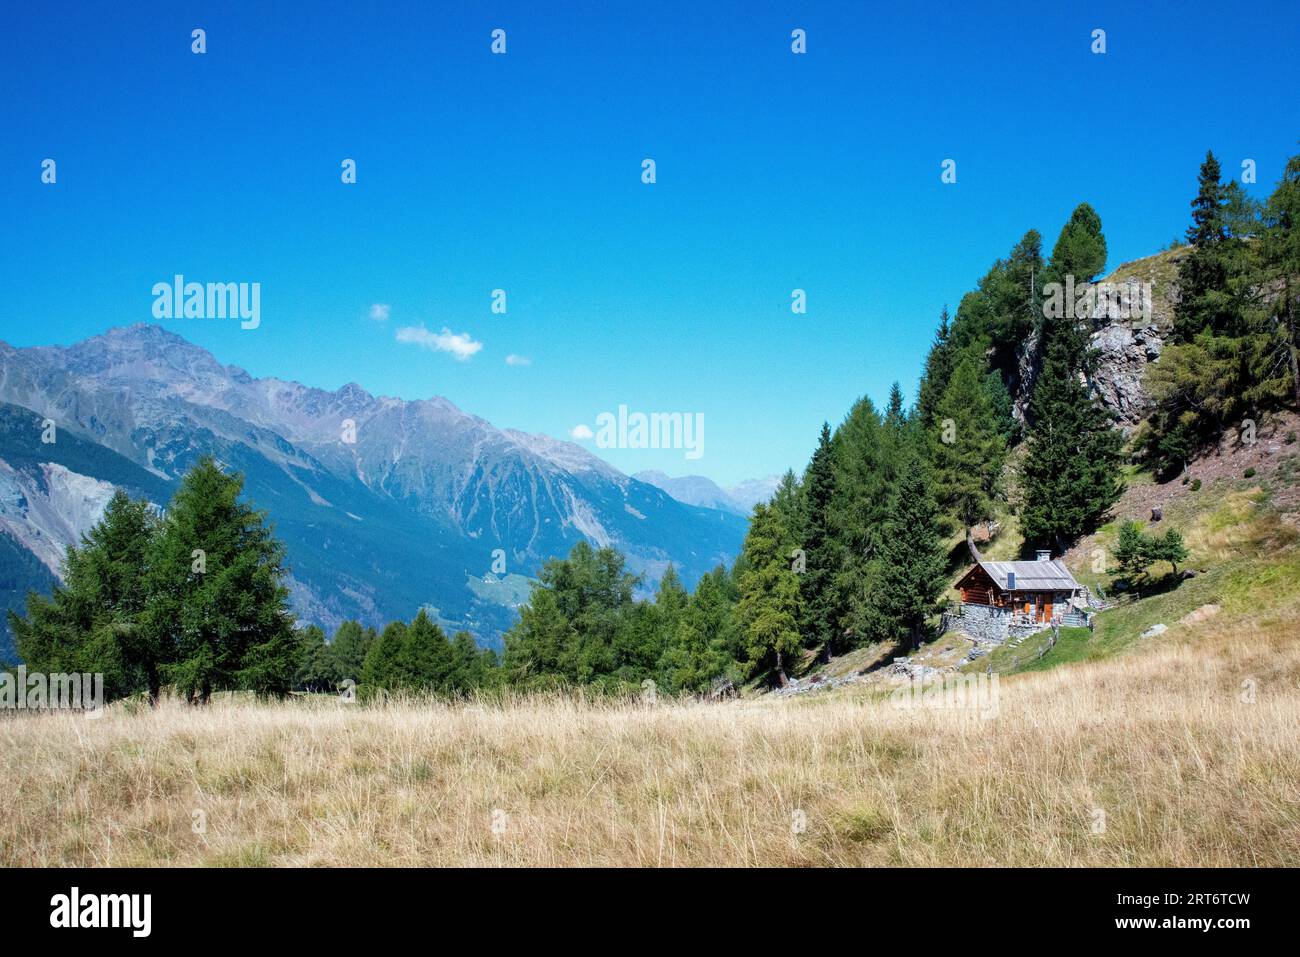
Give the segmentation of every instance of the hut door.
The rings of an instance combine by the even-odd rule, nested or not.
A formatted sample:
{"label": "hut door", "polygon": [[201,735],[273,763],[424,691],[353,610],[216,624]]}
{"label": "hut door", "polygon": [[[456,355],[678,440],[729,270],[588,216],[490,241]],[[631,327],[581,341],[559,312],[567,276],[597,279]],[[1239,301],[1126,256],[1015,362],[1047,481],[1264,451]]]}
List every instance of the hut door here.
{"label": "hut door", "polygon": [[1043,621],[1043,595],[1040,593],[1034,595],[1034,620],[1039,622]]}

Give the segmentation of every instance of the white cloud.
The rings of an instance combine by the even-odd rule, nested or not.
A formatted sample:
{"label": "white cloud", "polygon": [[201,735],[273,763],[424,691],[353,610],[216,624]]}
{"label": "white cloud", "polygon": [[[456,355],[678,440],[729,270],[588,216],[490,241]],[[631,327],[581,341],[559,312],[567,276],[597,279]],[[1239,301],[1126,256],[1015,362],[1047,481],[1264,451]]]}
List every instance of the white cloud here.
{"label": "white cloud", "polygon": [[513,366],[530,366],[532,362],[531,358],[515,354],[510,354],[505,357],[505,364]]}
{"label": "white cloud", "polygon": [[483,344],[475,340],[467,333],[453,333],[445,327],[437,335],[422,327],[400,327],[395,334],[398,342],[417,344],[432,351],[449,352],[459,361],[466,361],[482,349]]}
{"label": "white cloud", "polygon": [[576,440],[588,440],[593,438],[594,434],[590,427],[585,424],[577,424],[570,432],[571,437]]}
{"label": "white cloud", "polygon": [[369,306],[369,318],[376,321],[382,322],[387,321],[390,317],[391,308],[390,304],[376,303]]}

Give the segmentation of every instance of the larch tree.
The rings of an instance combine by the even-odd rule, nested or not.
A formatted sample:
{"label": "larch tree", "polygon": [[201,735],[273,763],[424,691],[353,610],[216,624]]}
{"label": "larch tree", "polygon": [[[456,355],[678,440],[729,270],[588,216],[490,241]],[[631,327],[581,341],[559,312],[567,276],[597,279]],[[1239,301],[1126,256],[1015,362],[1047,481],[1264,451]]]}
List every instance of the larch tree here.
{"label": "larch tree", "polygon": [[967,354],[957,366],[937,409],[937,419],[931,430],[930,445],[936,495],[942,507],[953,515],[965,532],[967,544],[973,560],[980,560],[971,532],[974,525],[991,517],[994,505],[1001,493],[1001,477],[1006,455],[1006,439],[985,385],[981,363],[973,356]]}
{"label": "larch tree", "polygon": [[750,667],[755,671],[768,670],[783,687],[788,683],[789,662],[802,648],[799,626],[801,616],[799,580],[782,551],[784,532],[775,512],[763,503],[755,507],[744,546],[745,568],[741,575],[736,615]]}

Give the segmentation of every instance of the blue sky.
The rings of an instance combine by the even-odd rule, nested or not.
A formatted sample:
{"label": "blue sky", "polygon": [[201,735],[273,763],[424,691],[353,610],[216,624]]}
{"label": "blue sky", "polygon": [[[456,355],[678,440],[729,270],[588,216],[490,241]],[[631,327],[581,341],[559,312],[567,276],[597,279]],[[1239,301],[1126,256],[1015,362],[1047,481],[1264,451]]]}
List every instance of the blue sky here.
{"label": "blue sky", "polygon": [[[804,466],[822,420],[838,421],[861,393],[881,401],[896,379],[910,398],[938,316],[1031,226],[1050,243],[1076,203],[1087,200],[1101,213],[1113,265],[1159,250],[1184,230],[1199,160],[1212,147],[1231,176],[1253,157],[1265,196],[1300,138],[1295,60],[1300,38],[1297,4],[1065,4],[946,4],[629,2],[349,4],[7,4],[0,16],[0,210],[0,338],[17,345],[66,343],[152,317],[152,284],[172,278],[262,283],[261,327],[245,332],[233,321],[173,320],[163,324],[252,373],[411,398],[441,395],[497,425],[560,436],[616,408],[705,414],[704,457],[688,462],[680,450],[595,450],[620,468],[703,473],[724,484]],[[397,340],[403,326],[462,334],[482,347],[468,359]],[[790,313],[793,288],[807,290],[808,314]],[[791,54],[790,31],[806,29],[808,53]],[[57,160],[57,184],[40,183],[42,159]],[[1090,53],[1092,29],[1107,30],[1107,53]],[[490,32],[506,29],[507,54],[492,55]],[[190,53],[193,28],[207,30],[207,53]],[[357,184],[339,182],[344,158],[357,161]],[[956,159],[958,183],[941,184],[940,164]],[[507,314],[490,312],[494,288],[507,290]],[[657,183],[641,183],[642,159],[656,160]],[[387,322],[368,318],[373,303],[390,305]]]}

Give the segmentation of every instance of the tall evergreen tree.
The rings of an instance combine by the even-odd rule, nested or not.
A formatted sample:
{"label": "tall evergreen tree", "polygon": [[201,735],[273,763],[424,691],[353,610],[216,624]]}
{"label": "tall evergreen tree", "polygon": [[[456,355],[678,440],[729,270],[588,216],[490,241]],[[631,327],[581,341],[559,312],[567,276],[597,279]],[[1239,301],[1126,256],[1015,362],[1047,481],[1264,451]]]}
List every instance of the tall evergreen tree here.
{"label": "tall evergreen tree", "polygon": [[973,559],[978,560],[971,527],[991,517],[994,505],[1000,494],[1002,471],[1006,456],[1006,440],[988,394],[978,359],[968,355],[957,366],[937,410],[938,417],[930,437],[935,489],[942,507],[954,515],[965,531],[967,543]]}
{"label": "tall evergreen tree", "polygon": [[338,682],[336,663],[330,647],[326,640],[324,632],[319,626],[310,625],[301,631],[302,660],[294,681],[294,687],[309,692],[322,693],[332,691]]}
{"label": "tall evergreen tree", "polygon": [[377,637],[374,628],[364,627],[354,619],[342,622],[334,635],[330,648],[338,681],[349,679],[359,682],[367,651]]}
{"label": "tall evergreen tree", "polygon": [[795,548],[800,546],[804,539],[803,521],[805,512],[804,491],[800,480],[792,470],[786,470],[770,500],[770,506],[776,513],[787,538],[782,544],[787,555]]}
{"label": "tall evergreen tree", "polygon": [[156,651],[140,623],[146,600],[145,574],[146,560],[156,524],[147,501],[133,501],[120,489],[111,498],[101,519],[83,536],[79,544],[68,547],[63,569],[64,584],[56,585],[50,597],[28,594],[26,617],[10,612],[9,619],[19,653],[30,669],[47,673],[103,673],[106,699],[111,700],[142,691],[157,697],[159,683]]}
{"label": "tall evergreen tree", "polygon": [[1059,235],[1044,275],[1044,281],[1065,284],[1068,276],[1072,276],[1076,287],[1091,281],[1104,269],[1107,258],[1107,246],[1099,216],[1089,204],[1081,203],[1074,210]]}
{"label": "tall evergreen tree", "polygon": [[1120,477],[1123,436],[1112,427],[1110,415],[1098,405],[1082,381],[1080,373],[1087,364],[1088,338],[1071,319],[1062,316],[1047,321],[1044,331],[1045,343],[1043,364],[1035,386],[1031,405],[1032,419],[1021,475],[1021,530],[1027,542],[1063,549],[1067,543],[1094,526],[1123,493]]}
{"label": "tall evergreen tree", "polygon": [[[852,627],[855,602],[887,508],[888,482],[886,457],[889,450],[886,427],[869,398],[863,397],[857,401],[832,438],[832,465],[834,473],[828,523],[834,547],[830,550],[836,557],[832,573],[833,635],[842,636]],[[809,592],[804,592],[805,612],[809,610]],[[834,651],[847,642],[836,640]]]}
{"label": "tall evergreen tree", "polygon": [[1296,179],[1300,164],[1292,165],[1262,211],[1235,182],[1221,184],[1218,163],[1210,153],[1201,168],[1188,238],[1192,246],[1179,265],[1180,294],[1172,339],[1156,364],[1149,368],[1145,383],[1154,408],[1134,440],[1157,471],[1164,474],[1187,468],[1192,457],[1242,420],[1293,402],[1300,404],[1300,370],[1297,366],[1294,294],[1297,265],[1294,249]]}
{"label": "tall evergreen tree", "polygon": [[806,641],[813,646],[821,646],[833,654],[840,644],[835,576],[839,561],[833,527],[832,502],[835,492],[835,467],[829,426],[824,422],[818,444],[804,478],[804,536],[803,545],[805,568],[799,579],[804,616],[801,625]]}
{"label": "tall evergreen tree", "polygon": [[248,688],[262,694],[281,695],[289,691],[303,651],[288,608],[283,566],[284,548],[265,523],[265,515],[240,501],[243,483],[242,475],[226,475],[209,456],[186,473],[151,544],[147,577],[148,604],[145,615],[150,646],[158,650],[164,676],[188,699],[205,703],[216,689]]}
{"label": "tall evergreen tree", "polygon": [[918,646],[924,636],[928,618],[941,609],[947,559],[940,527],[939,512],[931,490],[927,468],[920,456],[912,456],[905,466],[900,481],[890,497],[889,512],[878,554],[873,561],[875,568],[867,589],[868,630],[873,639],[900,645]]}
{"label": "tall evergreen tree", "polygon": [[505,636],[504,663],[513,680],[528,683],[533,677],[549,675],[548,681],[587,683],[655,665],[659,656],[647,640],[627,641],[627,630],[634,616],[646,615],[642,636],[655,636],[653,617],[642,612],[632,596],[639,579],[625,571],[625,558],[613,548],[594,549],[586,541],[577,542],[567,558],[550,560],[544,565],[515,626]]}
{"label": "tall evergreen tree", "polygon": [[802,612],[799,581],[782,552],[782,544],[785,534],[774,511],[763,503],[755,507],[744,546],[745,569],[739,583],[739,601],[736,608],[736,621],[742,633],[750,669],[769,671],[783,687],[788,682],[787,672],[792,658],[798,654],[802,646],[799,629]]}
{"label": "tall evergreen tree", "polygon": [[1223,254],[1227,236],[1223,218],[1224,187],[1220,180],[1221,168],[1213,153],[1207,151],[1206,158],[1200,168],[1197,194],[1192,203],[1192,222],[1187,229],[1186,237],[1191,249],[1179,264],[1179,281],[1180,297],[1175,312],[1174,336],[1176,342],[1190,342],[1205,328],[1213,329],[1226,301],[1226,264]]}
{"label": "tall evergreen tree", "polygon": [[426,609],[421,608],[404,633],[398,657],[399,684],[406,689],[424,692],[443,691],[452,666],[452,651],[450,643],[443,629],[430,618]]}
{"label": "tall evergreen tree", "polygon": [[490,687],[494,682],[497,670],[496,653],[490,649],[480,648],[469,632],[462,630],[455,633],[451,640],[450,666],[442,690],[449,694],[466,695],[476,690]]}
{"label": "tall evergreen tree", "polygon": [[663,683],[669,691],[695,693],[707,691],[715,680],[724,676],[733,664],[732,649],[735,644],[733,633],[736,629],[733,613],[733,603],[728,594],[725,569],[718,569],[702,577],[679,622],[662,664]]}
{"label": "tall evergreen tree", "polygon": [[403,655],[406,626],[404,622],[396,621],[388,624],[368,648],[361,672],[360,682],[362,689],[369,693],[384,690],[397,690],[404,686]]}
{"label": "tall evergreen tree", "polygon": [[948,384],[955,362],[955,348],[950,341],[950,320],[946,305],[941,313],[939,326],[934,340],[927,355],[918,391],[916,413],[922,428],[928,431],[934,426],[938,405]]}

